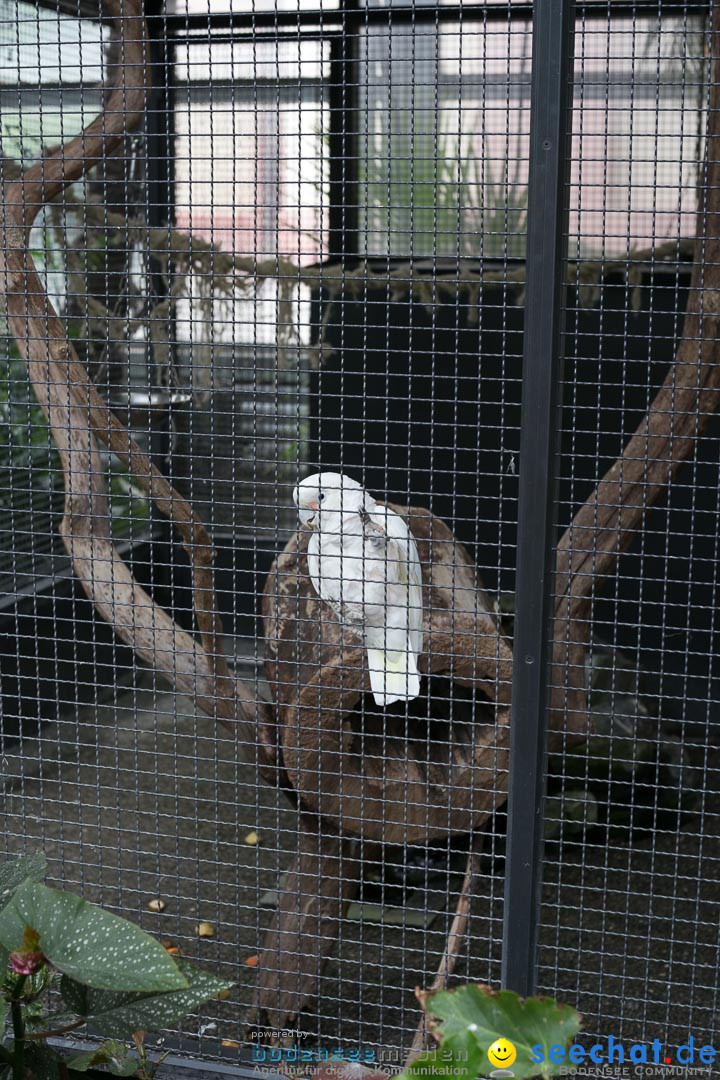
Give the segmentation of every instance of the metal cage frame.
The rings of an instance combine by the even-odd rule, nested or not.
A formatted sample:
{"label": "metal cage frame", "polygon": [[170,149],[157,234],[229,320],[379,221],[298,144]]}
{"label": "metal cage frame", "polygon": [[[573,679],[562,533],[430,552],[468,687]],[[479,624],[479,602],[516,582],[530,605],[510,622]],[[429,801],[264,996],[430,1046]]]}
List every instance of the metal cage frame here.
{"label": "metal cage frame", "polygon": [[[338,0],[337,9],[167,15],[160,0],[149,0],[147,15],[152,50],[150,60],[152,93],[147,108],[148,207],[152,226],[160,229],[172,222],[175,208],[174,143],[175,62],[177,46],[200,41],[239,41],[260,36],[275,41],[304,31],[329,43],[329,261],[353,266],[360,258],[357,130],[358,34],[366,26],[449,22],[461,25],[466,18],[503,22],[531,19],[533,37],[522,403],[514,656],[503,945],[503,985],[526,997],[535,991],[544,822],[545,763],[550,725],[553,633],[554,569],[557,552],[557,489],[563,348],[567,313],[564,269],[567,257],[569,145],[572,112],[574,19],[622,15],[687,13],[687,4],[647,0],[606,3],[595,0],[543,0],[489,4],[361,6],[360,0]],[[152,434],[151,457],[161,463],[171,450],[167,430],[161,424]],[[46,7],[79,15],[78,2],[41,0]],[[159,541],[167,546],[167,563],[172,563],[170,529]],[[158,297],[165,288],[160,273],[151,278]],[[79,10],[90,15],[95,6],[88,0]],[[233,1074],[244,1075],[240,1067],[228,1067]]]}

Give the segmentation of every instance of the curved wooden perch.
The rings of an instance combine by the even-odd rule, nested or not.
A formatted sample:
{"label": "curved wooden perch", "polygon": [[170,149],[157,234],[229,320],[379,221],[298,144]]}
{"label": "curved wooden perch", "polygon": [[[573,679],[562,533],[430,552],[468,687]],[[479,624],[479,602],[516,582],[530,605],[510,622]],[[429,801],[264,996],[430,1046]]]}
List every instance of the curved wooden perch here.
{"label": "curved wooden perch", "polygon": [[365,650],[357,634],[340,624],[329,608],[318,599],[307,572],[307,531],[293,537],[271,571],[264,594],[266,666],[277,713],[279,758],[303,806],[322,816],[343,834],[389,843],[422,842],[453,832],[467,832],[496,808],[506,792],[510,685],[512,662],[511,651],[497,628],[490,603],[479,584],[470,558],[445,524],[423,509],[391,508],[406,518],[417,543],[422,568],[425,648],[419,667],[481,691],[487,700],[500,705],[496,721],[488,724],[453,722],[442,735],[429,739],[426,723],[404,716],[357,706],[369,686]]}

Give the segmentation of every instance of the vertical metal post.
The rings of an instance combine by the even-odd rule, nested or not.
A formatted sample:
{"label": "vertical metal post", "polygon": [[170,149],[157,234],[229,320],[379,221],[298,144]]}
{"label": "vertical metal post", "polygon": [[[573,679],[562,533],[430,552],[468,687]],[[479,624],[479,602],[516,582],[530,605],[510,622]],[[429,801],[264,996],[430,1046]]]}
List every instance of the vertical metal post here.
{"label": "vertical metal post", "polygon": [[503,986],[525,996],[534,993],[540,892],[543,825],[544,769],[549,676],[553,545],[556,526],[556,467],[558,442],[563,304],[562,276],[567,228],[566,195],[568,175],[574,0],[534,0],[525,314],[513,683],[502,974]]}
{"label": "vertical metal post", "polygon": [[342,32],[331,38],[330,49],[329,131],[328,136],[329,171],[329,203],[328,224],[330,257],[338,259],[357,257],[359,253],[359,211],[358,188],[359,148],[359,66],[360,26],[358,18],[359,0],[341,0]]}

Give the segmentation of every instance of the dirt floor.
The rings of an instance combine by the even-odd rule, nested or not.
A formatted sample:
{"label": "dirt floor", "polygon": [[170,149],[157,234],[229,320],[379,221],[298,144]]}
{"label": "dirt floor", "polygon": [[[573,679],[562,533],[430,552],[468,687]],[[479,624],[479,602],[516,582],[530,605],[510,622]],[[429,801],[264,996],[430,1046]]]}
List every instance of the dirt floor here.
{"label": "dirt floor", "polygon": [[[51,864],[49,880],[134,919],[161,938],[178,944],[187,956],[238,981],[233,997],[188,1020],[183,1033],[205,1055],[220,1053],[220,1039],[241,1041],[256,971],[244,961],[257,953],[274,891],[296,848],[299,823],[296,812],[245,763],[232,737],[195,712],[190,701],[153,688],[146,673],[136,688],[117,689],[114,700],[75,713],[6,749],[0,763],[3,797],[0,822],[8,854],[44,848]],[[717,972],[720,965],[720,889],[717,884],[720,798],[706,791],[695,814],[680,829],[607,836],[594,844],[553,846],[545,872],[540,982],[543,989],[582,1009],[588,1032],[629,1042],[661,1038],[676,1046],[694,1032],[696,1041],[718,1043]],[[336,951],[324,970],[320,1002],[303,1024],[322,1045],[408,1047],[418,1018],[414,987],[429,983],[442,950],[449,921],[446,904],[451,881],[436,873],[422,913],[410,904],[378,911],[378,886],[365,888],[366,908],[353,908]],[[458,976],[495,984],[499,982],[502,926],[502,861],[489,862],[474,904],[469,955],[459,966]],[[199,939],[197,922],[210,921],[217,929],[215,938]],[[147,910],[151,899],[162,898],[167,906],[161,915]],[[253,830],[260,836],[257,847],[244,842]]]}

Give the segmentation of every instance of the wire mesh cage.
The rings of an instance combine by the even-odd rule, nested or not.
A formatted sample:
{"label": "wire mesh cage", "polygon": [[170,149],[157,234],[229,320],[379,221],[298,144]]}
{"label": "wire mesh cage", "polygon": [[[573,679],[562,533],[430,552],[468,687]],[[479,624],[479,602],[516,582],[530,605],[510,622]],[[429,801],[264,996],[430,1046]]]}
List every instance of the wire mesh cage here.
{"label": "wire mesh cage", "polygon": [[[718,516],[717,400],[720,18],[715,4],[397,0],[38,0],[0,1],[3,334],[0,373],[1,760],[4,854],[46,851],[49,880],[138,923],[178,955],[234,982],[231,996],[192,1007],[159,1035],[158,1050],[240,1072],[250,1065],[314,1068],[324,1053],[392,1070],[427,1041],[414,990],[472,981],[546,993],[579,1007],[589,1039],[679,1045],[690,1031],[710,1045],[717,1037],[716,595]],[[382,565],[382,601],[368,601],[367,551]],[[322,560],[340,535],[335,570]],[[405,645],[387,645],[399,625]]]}

